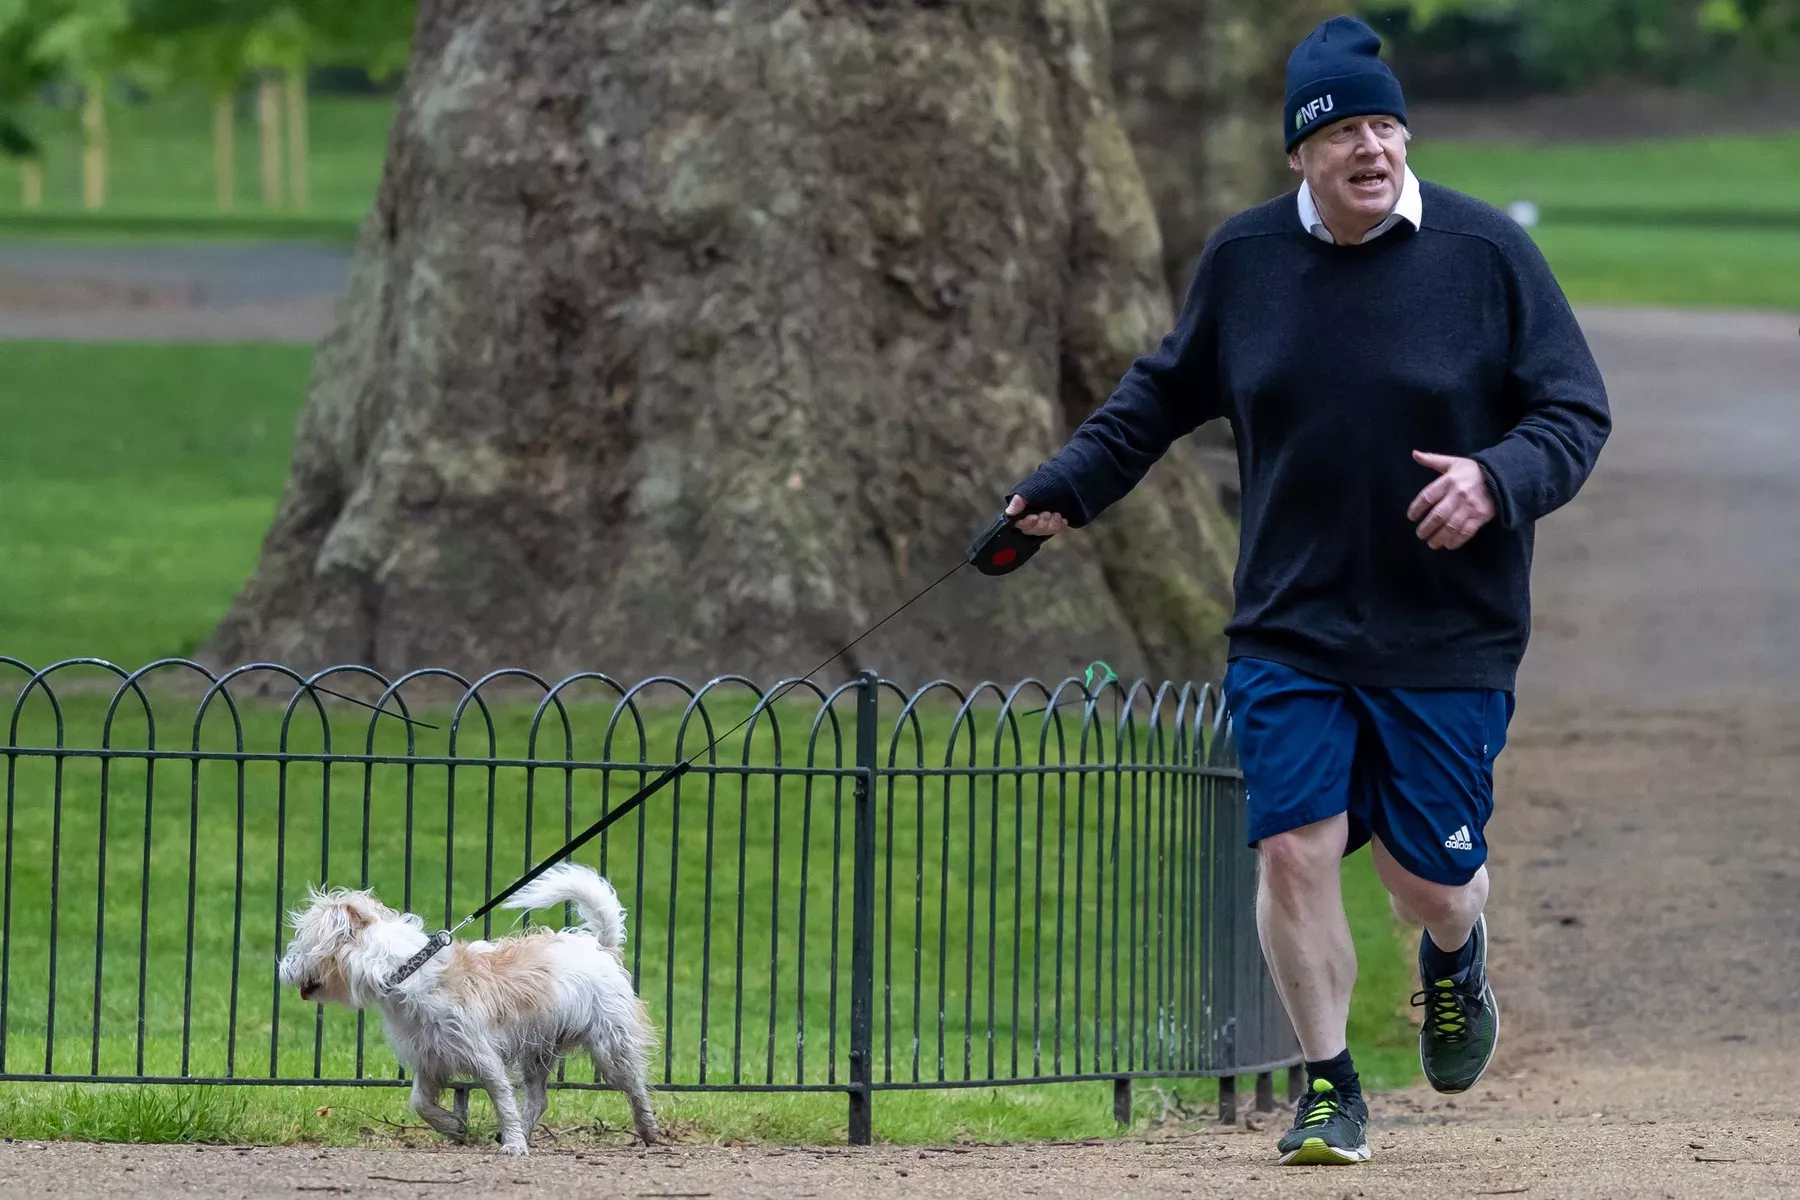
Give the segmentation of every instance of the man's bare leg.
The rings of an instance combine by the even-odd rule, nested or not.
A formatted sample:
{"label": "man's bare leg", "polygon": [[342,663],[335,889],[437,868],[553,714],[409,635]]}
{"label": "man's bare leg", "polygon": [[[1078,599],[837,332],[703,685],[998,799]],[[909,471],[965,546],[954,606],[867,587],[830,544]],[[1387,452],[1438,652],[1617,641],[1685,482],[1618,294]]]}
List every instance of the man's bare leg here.
{"label": "man's bare leg", "polygon": [[1486,971],[1487,934],[1483,914],[1489,891],[1489,876],[1484,864],[1465,885],[1446,885],[1423,879],[1404,869],[1377,837],[1371,845],[1376,870],[1390,894],[1393,911],[1402,920],[1425,929],[1419,954],[1420,990],[1413,1003],[1425,1010],[1420,1039],[1421,1064],[1428,1081],[1439,1091],[1452,1095],[1473,1088],[1491,1063],[1499,1035],[1499,1011]]}
{"label": "man's bare leg", "polygon": [[1281,1163],[1301,1165],[1356,1163],[1370,1158],[1365,1131],[1367,1114],[1347,1044],[1347,1021],[1357,965],[1341,892],[1341,863],[1348,836],[1348,820],[1341,815],[1260,840],[1257,909],[1259,935],[1269,967],[1307,1061],[1308,1091],[1295,1113],[1294,1125],[1278,1142]]}
{"label": "man's bare leg", "polygon": [[1401,866],[1378,838],[1373,838],[1371,852],[1378,876],[1389,893],[1394,914],[1402,921],[1427,930],[1434,945],[1447,954],[1455,954],[1465,945],[1476,921],[1484,911],[1489,893],[1489,875],[1484,864],[1468,883],[1460,886],[1443,885],[1418,877]]}
{"label": "man's bare leg", "polygon": [[1333,1059],[1347,1048],[1347,1019],[1358,966],[1341,895],[1340,866],[1348,835],[1348,820],[1342,815],[1260,840],[1256,912],[1260,941],[1274,981],[1308,1061]]}

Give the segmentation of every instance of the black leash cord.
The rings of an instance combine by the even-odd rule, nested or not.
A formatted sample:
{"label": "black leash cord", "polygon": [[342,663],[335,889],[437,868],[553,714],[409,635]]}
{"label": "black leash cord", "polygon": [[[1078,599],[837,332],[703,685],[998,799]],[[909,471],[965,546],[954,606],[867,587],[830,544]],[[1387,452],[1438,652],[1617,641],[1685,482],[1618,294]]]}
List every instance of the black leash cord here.
{"label": "black leash cord", "polygon": [[744,719],[724,733],[709,739],[705,746],[640,789],[450,929],[437,931],[419,951],[383,982],[389,992],[419,970],[433,956],[449,945],[455,933],[494,910],[518,891],[626,815],[671,782],[690,771],[696,759],[745,726],[784,695],[847,652],[970,564],[984,575],[1006,575],[1024,565],[1048,539],[1024,533],[1016,528],[1015,518],[1003,514],[971,544],[965,559],[801,676],[758,703]]}
{"label": "black leash cord", "polygon": [[964,560],[920,591],[842,648],[829,655],[805,675],[791,681],[752,708],[751,712],[732,728],[708,740],[706,745],[644,786],[499,893],[495,895],[449,930],[441,930],[417,953],[383,982],[390,991],[419,970],[430,958],[450,944],[455,933],[494,910],[507,899],[642,804],[650,796],[691,770],[695,761],[750,722],[792,688],[806,681],[957,573],[970,562]]}

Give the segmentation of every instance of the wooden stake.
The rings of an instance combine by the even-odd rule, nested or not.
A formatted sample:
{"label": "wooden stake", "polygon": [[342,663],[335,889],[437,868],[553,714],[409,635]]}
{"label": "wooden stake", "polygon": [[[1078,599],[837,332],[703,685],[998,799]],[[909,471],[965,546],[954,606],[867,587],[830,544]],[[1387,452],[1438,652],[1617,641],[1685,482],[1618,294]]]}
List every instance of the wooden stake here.
{"label": "wooden stake", "polygon": [[230,90],[220,90],[214,96],[214,131],[215,173],[218,211],[224,214],[235,210],[235,127],[234,96]]}
{"label": "wooden stake", "polygon": [[20,164],[22,203],[26,209],[37,209],[43,206],[43,169],[41,163],[34,161],[28,161]]}
{"label": "wooden stake", "polygon": [[83,174],[83,196],[85,208],[91,211],[103,207],[106,197],[107,139],[104,97],[104,82],[92,79],[88,84],[82,119],[84,135]]}
{"label": "wooden stake", "polygon": [[281,82],[273,76],[266,76],[259,85],[258,108],[261,150],[262,200],[265,210],[280,210],[283,206],[283,170],[281,140]]}
{"label": "wooden stake", "polygon": [[289,191],[292,204],[297,210],[306,211],[310,206],[309,167],[309,138],[307,116],[308,91],[305,68],[302,66],[286,71],[286,88],[289,156]]}

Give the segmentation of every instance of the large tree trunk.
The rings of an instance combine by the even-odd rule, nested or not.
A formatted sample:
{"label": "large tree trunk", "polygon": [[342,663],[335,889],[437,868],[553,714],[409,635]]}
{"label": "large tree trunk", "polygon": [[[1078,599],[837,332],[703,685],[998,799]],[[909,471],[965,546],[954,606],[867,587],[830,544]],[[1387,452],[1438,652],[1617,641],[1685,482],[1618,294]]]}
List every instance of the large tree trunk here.
{"label": "large tree trunk", "polygon": [[[1226,217],[1298,185],[1282,151],[1281,115],[1287,55],[1308,30],[1343,7],[1325,0],[1111,0],[1115,44],[1113,74],[1121,115],[1147,183],[1163,237],[1163,268],[1174,307],[1182,304],[1206,241]],[[1238,496],[1237,464],[1230,425],[1217,421],[1203,428],[1195,439],[1202,467],[1219,481],[1221,499],[1234,514]]]}
{"label": "large tree trunk", "polygon": [[[1111,98],[1103,0],[886,4],[871,2],[568,5],[557,0],[425,0],[377,203],[362,232],[341,326],[322,346],[284,497],[257,570],[208,648],[213,660],[274,659],[302,667],[361,661],[391,672],[426,665],[702,675],[731,669],[769,679],[806,670],[955,563],[1015,482],[1054,449],[1171,322],[1156,222]],[[1062,673],[1099,656],[1123,672],[1194,676],[1215,671],[1235,538],[1183,443],[1094,528],[1059,538],[1023,571],[995,581],[965,570],[826,674],[867,663],[903,680]]]}
{"label": "large tree trunk", "polygon": [[1225,218],[1299,184],[1286,165],[1280,126],[1286,61],[1291,50],[1314,25],[1344,8],[1327,0],[1111,0],[1115,43],[1113,75],[1122,117],[1143,170],[1163,233],[1165,270],[1176,305],[1182,300],[1205,241]]}

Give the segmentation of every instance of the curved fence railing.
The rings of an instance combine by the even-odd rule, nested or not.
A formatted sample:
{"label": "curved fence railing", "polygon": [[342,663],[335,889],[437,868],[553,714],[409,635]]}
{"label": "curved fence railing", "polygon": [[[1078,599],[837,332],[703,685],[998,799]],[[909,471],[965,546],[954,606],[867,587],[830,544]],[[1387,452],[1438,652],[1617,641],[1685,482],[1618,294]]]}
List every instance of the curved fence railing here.
{"label": "curved fence railing", "polygon": [[[824,1090],[850,1095],[852,1140],[866,1140],[874,1091],[1060,1081],[1149,1077],[1218,1076],[1225,1105],[1235,1078],[1295,1065],[1300,1054],[1257,949],[1241,775],[1213,686],[1024,681],[962,689],[940,681],[910,692],[868,673],[838,686],[720,677],[697,687],[665,676],[627,684],[593,673],[551,681],[517,670],[471,679],[432,669],[389,680],[361,666],[304,675],[267,663],[216,674],[183,659],[127,671],[94,659],[37,668],[0,658],[0,753],[5,769],[4,863],[0,894],[0,1080],[399,1085],[405,1077],[368,1015],[311,1005],[279,987],[273,967],[309,884],[369,887],[388,903],[448,926],[645,783],[749,716],[742,729],[699,755],[694,767],[575,855],[611,878],[629,910],[628,966],[660,1032],[654,1083],[665,1090]],[[561,1086],[594,1087],[591,1067],[568,1065]],[[510,915],[479,922],[481,937],[506,934]]]}

